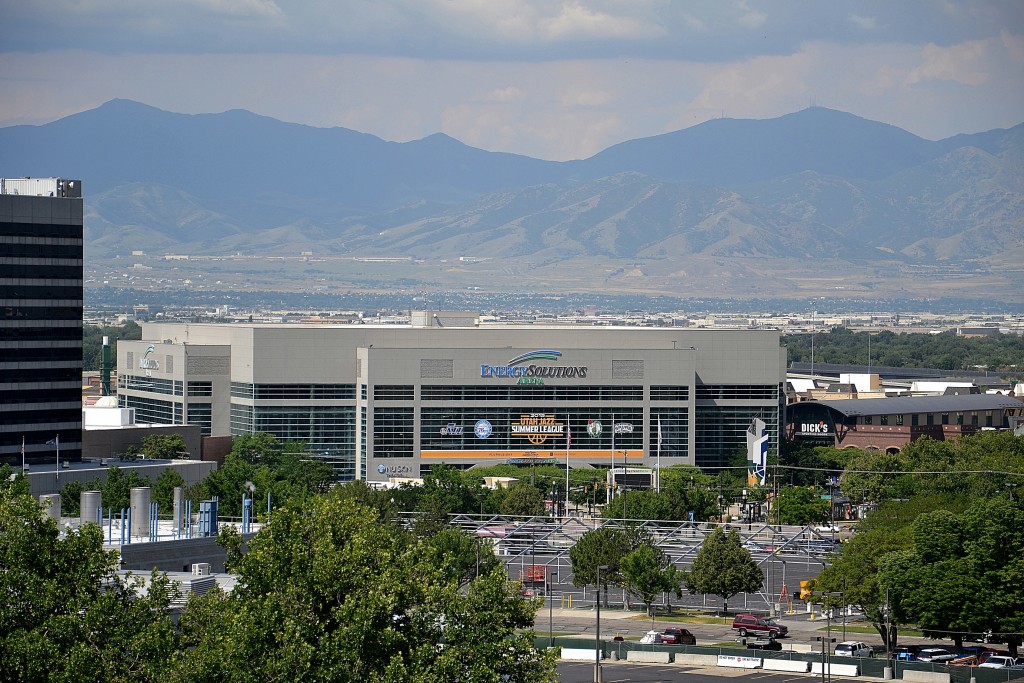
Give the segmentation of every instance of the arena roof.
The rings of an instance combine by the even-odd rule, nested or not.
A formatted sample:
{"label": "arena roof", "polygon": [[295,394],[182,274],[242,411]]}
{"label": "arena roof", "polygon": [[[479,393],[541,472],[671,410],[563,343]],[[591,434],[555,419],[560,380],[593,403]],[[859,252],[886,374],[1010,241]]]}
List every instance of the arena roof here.
{"label": "arena roof", "polygon": [[1009,396],[994,394],[966,394],[962,395],[875,398],[865,399],[844,399],[804,401],[791,405],[786,409],[790,412],[799,411],[801,406],[821,405],[835,410],[847,416],[955,412],[960,411],[999,410],[1007,408],[1024,409],[1024,402]]}

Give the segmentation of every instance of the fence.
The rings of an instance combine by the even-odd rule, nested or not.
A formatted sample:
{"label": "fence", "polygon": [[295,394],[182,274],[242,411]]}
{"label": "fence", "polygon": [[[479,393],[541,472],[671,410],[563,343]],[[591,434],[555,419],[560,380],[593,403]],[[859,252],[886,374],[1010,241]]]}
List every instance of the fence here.
{"label": "fence", "polygon": [[[636,641],[601,640],[602,659],[614,658],[625,661],[629,652],[665,652],[671,655],[680,654],[750,656],[766,659],[777,659],[810,662],[821,662],[821,654],[778,651],[752,650],[730,647],[688,646],[640,643]],[[919,662],[897,662],[894,673],[896,678],[902,678],[903,671],[910,670],[949,674],[951,683],[971,683],[972,678],[977,683],[1004,683],[1011,680],[1024,679],[1024,670],[992,669],[963,666],[949,666]],[[884,668],[891,663],[883,658],[854,658],[833,656],[828,660],[833,664],[855,664],[859,667],[860,675],[866,677],[883,678]],[[570,637],[554,637],[553,642],[555,647],[577,648],[596,650],[594,639]],[[538,636],[534,645],[539,649],[548,648],[550,638]]]}

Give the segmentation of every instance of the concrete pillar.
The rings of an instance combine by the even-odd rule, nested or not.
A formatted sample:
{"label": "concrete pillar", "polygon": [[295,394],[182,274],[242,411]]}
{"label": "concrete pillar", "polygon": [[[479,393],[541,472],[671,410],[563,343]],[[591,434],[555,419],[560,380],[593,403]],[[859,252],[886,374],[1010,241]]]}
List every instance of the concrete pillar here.
{"label": "concrete pillar", "polygon": [[150,532],[150,513],[151,491],[150,487],[139,487],[130,489],[131,523],[131,528],[130,532],[133,537],[148,537]]}
{"label": "concrete pillar", "polygon": [[40,497],[40,503],[45,514],[58,521],[61,519],[61,494],[45,494]]}
{"label": "concrete pillar", "polygon": [[184,499],[184,488],[179,486],[174,488],[173,493],[173,516],[176,526],[176,533],[180,535],[186,523],[184,519],[185,510]]}
{"label": "concrete pillar", "polygon": [[80,519],[81,523],[92,522],[97,523],[98,513],[102,506],[102,493],[99,491],[82,491],[80,495]]}

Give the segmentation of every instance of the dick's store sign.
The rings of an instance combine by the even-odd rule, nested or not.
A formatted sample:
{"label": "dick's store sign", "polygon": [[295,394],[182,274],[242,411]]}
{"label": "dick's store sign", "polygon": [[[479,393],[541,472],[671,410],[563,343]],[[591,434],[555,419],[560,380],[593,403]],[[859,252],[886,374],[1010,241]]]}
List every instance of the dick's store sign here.
{"label": "dick's store sign", "polygon": [[532,362],[537,360],[560,361],[561,351],[549,350],[536,350],[519,355],[502,365],[481,364],[481,378],[508,378],[515,379],[518,384],[544,384],[544,378],[572,379],[576,378],[583,379],[587,377],[588,366],[542,365],[538,365]]}
{"label": "dick's store sign", "polygon": [[801,435],[813,436],[817,435],[826,436],[831,436],[832,432],[831,428],[825,421],[820,421],[816,423],[800,423],[799,427],[800,427],[799,431]]}

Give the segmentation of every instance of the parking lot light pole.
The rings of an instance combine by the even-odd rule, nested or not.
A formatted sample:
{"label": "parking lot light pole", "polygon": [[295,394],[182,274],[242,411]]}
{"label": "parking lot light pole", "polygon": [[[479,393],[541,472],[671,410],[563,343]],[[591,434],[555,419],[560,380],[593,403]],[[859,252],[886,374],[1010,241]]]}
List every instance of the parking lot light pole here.
{"label": "parking lot light pole", "polygon": [[602,651],[600,636],[600,613],[601,591],[601,571],[610,568],[606,565],[598,565],[597,570],[596,618],[595,653],[595,662],[594,683],[602,683],[601,659]]}

